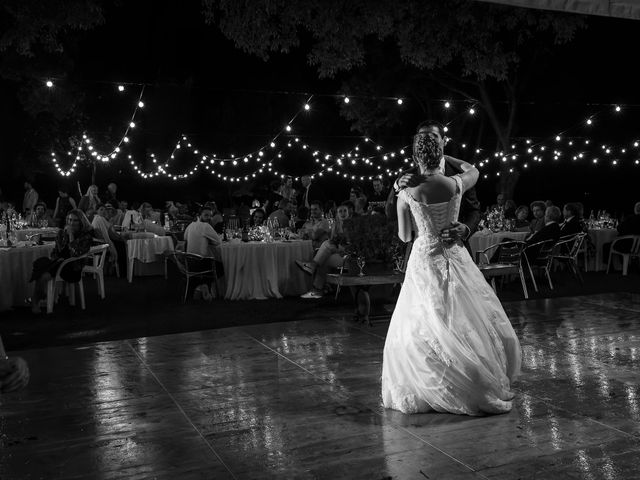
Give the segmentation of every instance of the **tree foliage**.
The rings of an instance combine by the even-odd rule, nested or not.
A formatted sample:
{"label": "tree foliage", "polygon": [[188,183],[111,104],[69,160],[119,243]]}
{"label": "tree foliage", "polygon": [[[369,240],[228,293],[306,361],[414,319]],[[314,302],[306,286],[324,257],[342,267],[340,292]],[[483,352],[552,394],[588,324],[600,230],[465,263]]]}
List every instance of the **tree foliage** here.
{"label": "tree foliage", "polygon": [[[532,72],[553,48],[571,41],[578,30],[586,25],[583,16],[490,4],[468,0],[310,0],[203,0],[204,15],[208,23],[217,25],[226,36],[235,42],[236,47],[267,60],[275,52],[288,52],[295,48],[308,48],[307,60],[316,67],[320,78],[344,76],[343,93],[355,92],[373,95],[404,95],[418,101],[425,111],[429,111],[428,100],[438,91],[452,92],[482,107],[498,148],[506,149],[517,128],[518,107]],[[369,101],[342,109],[342,114],[351,121],[354,128],[365,133],[399,123],[398,110],[391,105]],[[504,185],[500,188],[509,194],[515,185]],[[501,178],[518,179],[516,173]]]}

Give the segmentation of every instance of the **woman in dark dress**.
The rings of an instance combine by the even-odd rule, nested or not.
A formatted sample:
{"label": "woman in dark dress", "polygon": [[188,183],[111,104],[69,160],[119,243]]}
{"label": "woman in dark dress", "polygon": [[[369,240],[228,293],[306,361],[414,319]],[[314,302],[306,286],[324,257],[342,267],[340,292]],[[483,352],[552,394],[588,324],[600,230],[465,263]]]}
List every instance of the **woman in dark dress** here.
{"label": "woman in dark dress", "polygon": [[67,187],[59,187],[58,190],[59,196],[56,201],[53,217],[57,227],[62,228],[65,226],[65,220],[68,213],[72,210],[76,208],[76,204],[74,199],[69,196]]}
{"label": "woman in dark dress", "polygon": [[[48,281],[54,277],[61,263],[68,258],[84,255],[89,251],[93,240],[93,230],[87,218],[81,210],[74,209],[67,214],[65,228],[59,231],[55,242],[55,246],[49,257],[41,257],[34,261],[31,281],[36,281],[32,298],[32,313],[40,313],[40,301],[45,299],[45,291]],[[80,260],[66,265],[61,272],[62,279],[70,283],[77,283],[80,279],[84,262]]]}

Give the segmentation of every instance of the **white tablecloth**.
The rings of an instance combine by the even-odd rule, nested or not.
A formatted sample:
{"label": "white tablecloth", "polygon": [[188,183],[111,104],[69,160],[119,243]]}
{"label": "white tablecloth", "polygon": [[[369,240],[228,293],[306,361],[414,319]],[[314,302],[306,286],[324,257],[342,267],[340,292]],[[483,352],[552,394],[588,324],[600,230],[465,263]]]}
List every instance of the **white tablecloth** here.
{"label": "white tablecloth", "polygon": [[59,229],[55,227],[49,227],[45,228],[31,228],[19,230],[15,231],[17,241],[23,241],[28,240],[27,237],[28,235],[37,234],[43,234],[49,237],[54,237],[57,233]]}
{"label": "white tablecloth", "polygon": [[163,236],[156,236],[149,238],[136,238],[127,240],[127,277],[129,282],[132,282],[134,271],[134,266],[135,260],[145,263],[161,262],[160,266],[164,270],[164,251],[174,251],[173,243],[171,237]]}
{"label": "white tablecloth", "polygon": [[[507,239],[523,241],[529,233],[528,231],[524,232],[514,232],[506,231],[495,232],[485,229],[476,232],[469,238],[469,242],[472,252],[472,256],[475,262],[476,260],[476,253],[487,248],[492,245],[499,243]],[[492,254],[488,252],[490,256]]]}
{"label": "white tablecloth", "polygon": [[313,249],[311,241],[271,242],[270,243],[252,242],[224,243],[221,248],[222,262],[224,266],[226,283],[225,298],[233,300],[248,299],[282,298],[284,296],[299,295],[309,290],[311,282],[311,277],[300,270],[295,264],[295,260],[308,261],[313,258]]}
{"label": "white tablecloth", "polygon": [[617,229],[589,229],[588,234],[595,248],[595,257],[591,256],[588,260],[590,270],[599,271],[606,269],[608,258],[604,258],[603,248],[605,244],[613,241],[618,235]]}
{"label": "white tablecloth", "polygon": [[21,306],[25,305],[25,298],[30,297],[32,293],[33,283],[29,283],[32,271],[32,265],[35,260],[40,257],[48,257],[55,246],[53,243],[39,246],[29,247],[4,248],[0,247],[0,311],[7,310],[14,306]]}

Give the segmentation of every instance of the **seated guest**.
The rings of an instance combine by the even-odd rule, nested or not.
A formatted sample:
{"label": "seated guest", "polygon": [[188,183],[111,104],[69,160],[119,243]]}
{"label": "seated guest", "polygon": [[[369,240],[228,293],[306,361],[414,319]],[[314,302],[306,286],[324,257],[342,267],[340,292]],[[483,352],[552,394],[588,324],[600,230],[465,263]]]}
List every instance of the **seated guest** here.
{"label": "seated guest", "polygon": [[140,212],[142,219],[142,224],[145,231],[153,233],[159,236],[165,236],[166,232],[160,223],[160,217],[158,213],[154,211],[152,205],[148,202],[144,202],[140,208]]}
{"label": "seated guest", "polygon": [[78,205],[78,209],[79,209],[86,213],[87,210],[91,208],[95,211],[100,204],[102,203],[98,195],[98,189],[97,185],[90,185],[87,190],[85,195],[82,196]]}
{"label": "seated guest", "polygon": [[310,214],[309,220],[307,220],[299,231],[302,235],[302,239],[310,239],[314,248],[319,248],[322,242],[329,238],[331,228],[327,220],[323,218],[323,213],[321,207],[321,203],[315,200],[311,201],[309,210]]}
{"label": "seated guest", "polygon": [[545,223],[545,211],[546,207],[543,201],[533,201],[530,206],[533,217],[530,223],[529,228],[531,235],[539,231],[544,227]]}
{"label": "seated guest", "polygon": [[107,220],[107,209],[105,205],[99,206],[91,223],[94,230],[95,236],[109,245],[109,252],[111,261],[117,264],[120,272],[126,272],[127,267],[126,248],[126,244],[123,238],[114,230],[113,225]]}
{"label": "seated guest", "polygon": [[[542,229],[530,236],[525,241],[525,248],[531,245],[548,240],[553,240],[554,244],[559,240],[561,233],[559,222],[562,218],[562,214],[559,208],[555,206],[546,207],[544,221],[545,219],[545,225]],[[537,257],[542,245],[538,245],[538,246],[528,250],[527,254],[530,261]]]}
{"label": "seated guest", "polygon": [[363,193],[360,187],[356,186],[352,186],[350,190],[349,200],[354,204],[355,208],[355,214],[360,215],[364,214],[367,209],[367,197]]}
{"label": "seated guest", "polygon": [[216,202],[210,201],[205,203],[205,206],[211,208],[212,214],[211,218],[210,223],[214,229],[218,233],[222,233],[224,226],[224,220],[221,212],[218,210]]}
{"label": "seated guest", "polygon": [[516,210],[516,221],[515,223],[516,231],[529,231],[529,227],[530,223],[528,219],[529,212],[529,208],[525,205],[520,205]]}
{"label": "seated guest", "polygon": [[487,208],[487,212],[496,211],[504,211],[506,199],[504,194],[503,193],[499,193],[496,197],[496,203]]}
{"label": "seated guest", "polygon": [[54,207],[53,219],[56,227],[62,228],[64,227],[66,216],[70,210],[77,209],[75,200],[69,196],[67,187],[62,186],[58,188],[58,197],[56,200],[55,209]]}
{"label": "seated guest", "polygon": [[265,220],[266,215],[263,209],[258,208],[253,211],[250,221],[250,226],[254,227],[258,227],[263,225]]}
{"label": "seated guest", "polygon": [[128,202],[121,199],[118,204],[114,206],[115,208],[114,212],[110,219],[110,223],[115,226],[122,226],[125,214],[128,210]]}
{"label": "seated guest", "polygon": [[[61,263],[66,259],[83,255],[89,251],[93,240],[93,230],[85,214],[80,209],[74,209],[68,213],[65,227],[58,232],[54,248],[49,257],[42,257],[35,260],[33,264],[33,271],[30,281],[36,281],[32,297],[32,312],[38,314],[41,310],[40,301],[45,298],[45,288],[48,282],[55,275]],[[77,283],[80,279],[84,262],[82,260],[72,262],[66,265],[61,272],[62,279],[70,283]]]}
{"label": "seated guest", "polygon": [[124,214],[123,219],[121,224],[123,228],[129,230],[134,229],[134,226],[142,224],[142,216],[139,211],[140,205],[138,202],[133,202],[130,209],[126,210]]}
{"label": "seated guest", "polygon": [[516,217],[516,210],[517,206],[515,202],[511,199],[507,199],[504,205],[504,210],[503,214],[506,219],[515,219]]}
{"label": "seated guest", "polygon": [[268,216],[269,220],[276,220],[281,228],[288,227],[289,223],[290,201],[286,198],[281,198],[278,203],[277,209]]}
{"label": "seated guest", "polygon": [[295,264],[305,272],[313,276],[313,289],[302,295],[301,298],[310,299],[321,298],[324,294],[324,289],[327,274],[331,268],[336,268],[342,266],[344,259],[344,247],[346,240],[344,233],[344,221],[352,217],[353,213],[353,206],[352,201],[343,202],[337,209],[336,218],[331,233],[331,238],[323,242],[311,262],[304,262],[296,261]]}
{"label": "seated guest", "polygon": [[117,194],[117,185],[112,182],[107,185],[107,187],[106,192],[104,196],[104,203],[110,203],[114,205],[118,205]]}
{"label": "seated guest", "polygon": [[579,211],[579,207],[574,203],[568,203],[564,205],[563,211],[564,221],[560,226],[561,232],[561,236],[574,235],[581,232],[585,229],[584,228],[580,220]]}
{"label": "seated guest", "polygon": [[[222,242],[220,237],[210,224],[211,217],[213,213],[210,207],[204,206],[201,210],[197,220],[188,225],[184,232],[185,248],[185,252],[195,254],[205,257],[213,258],[216,266],[216,273],[218,278],[222,277],[223,271],[220,248]],[[208,286],[203,283],[195,289],[194,296],[196,299],[202,296],[206,300],[212,298],[211,293]],[[202,261],[201,270],[211,269],[211,260],[206,259]]]}
{"label": "seated guest", "polygon": [[53,218],[49,214],[45,202],[37,202],[30,218],[30,223],[32,227],[42,227],[53,226],[54,222]]}
{"label": "seated guest", "polygon": [[175,204],[178,209],[177,218],[177,220],[182,221],[192,221],[194,220],[194,216],[189,212],[189,207],[186,203],[176,202]]}

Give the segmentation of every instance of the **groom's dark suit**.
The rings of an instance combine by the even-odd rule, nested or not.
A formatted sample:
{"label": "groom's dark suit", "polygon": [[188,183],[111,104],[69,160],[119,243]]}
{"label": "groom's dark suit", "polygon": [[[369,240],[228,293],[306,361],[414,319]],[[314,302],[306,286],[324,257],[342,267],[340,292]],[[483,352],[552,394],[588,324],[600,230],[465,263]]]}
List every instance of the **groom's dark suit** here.
{"label": "groom's dark suit", "polygon": [[[476,232],[481,218],[480,202],[478,200],[475,187],[473,187],[464,192],[461,202],[458,221],[466,225],[469,229],[469,233],[464,242],[469,250],[468,239],[472,234]],[[449,177],[463,172],[451,165],[447,159],[452,157],[444,154],[445,162],[445,175]],[[417,167],[406,172],[404,173],[419,173]],[[390,193],[395,203],[395,193],[392,188]]]}

